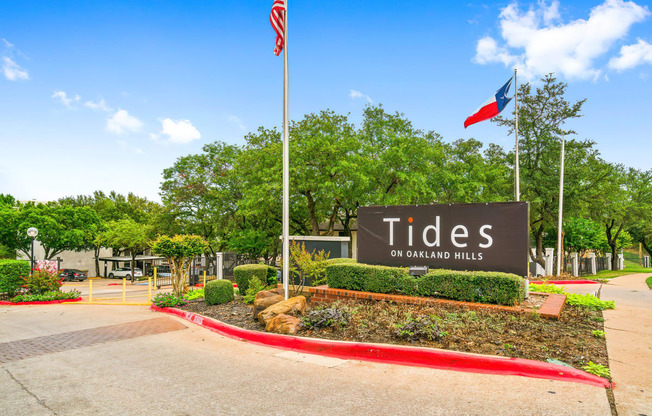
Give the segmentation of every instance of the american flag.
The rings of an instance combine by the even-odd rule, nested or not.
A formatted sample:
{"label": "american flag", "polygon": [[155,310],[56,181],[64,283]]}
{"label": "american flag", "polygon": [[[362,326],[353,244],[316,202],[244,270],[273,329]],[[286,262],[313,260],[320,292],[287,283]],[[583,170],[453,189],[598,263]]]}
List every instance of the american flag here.
{"label": "american flag", "polygon": [[285,0],[274,0],[270,16],[270,20],[271,24],[277,35],[276,37],[275,44],[274,52],[277,57],[282,52],[284,45],[284,13],[286,9]]}

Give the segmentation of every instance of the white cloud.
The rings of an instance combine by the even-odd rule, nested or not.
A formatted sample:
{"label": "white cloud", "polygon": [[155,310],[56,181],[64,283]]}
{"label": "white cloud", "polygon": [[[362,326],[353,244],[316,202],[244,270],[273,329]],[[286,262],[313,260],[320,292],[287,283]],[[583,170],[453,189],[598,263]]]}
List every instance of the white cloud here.
{"label": "white cloud", "polygon": [[537,7],[522,13],[515,2],[502,9],[499,19],[504,45],[499,45],[494,38],[487,36],[478,41],[474,62],[481,64],[502,63],[507,67],[516,66],[525,78],[532,78],[551,72],[560,73],[569,78],[588,79],[596,79],[603,70],[597,66],[596,61],[605,56],[617,41],[624,38],[632,25],[645,19],[649,14],[649,10],[631,1],[607,0],[590,10],[588,19],[578,19],[565,23],[554,24],[561,19],[558,1],[554,0],[550,5],[540,0]]}
{"label": "white cloud", "polygon": [[233,122],[237,125],[240,130],[246,130],[246,127],[240,118],[234,115],[229,115],[228,118],[229,121]]}
{"label": "white cloud", "polygon": [[2,40],[6,48],[13,48],[15,45],[11,43],[5,39],[3,38]]}
{"label": "white cloud", "polygon": [[27,71],[14,62],[11,58],[7,56],[3,56],[3,64],[2,68],[5,78],[11,81],[24,80],[29,79],[29,75]]}
{"label": "white cloud", "polygon": [[114,110],[108,106],[103,98],[99,100],[101,101],[95,102],[91,100],[90,100],[84,103],[84,107],[85,106],[94,110],[98,110],[97,109],[101,110],[105,112],[110,112]]}
{"label": "white cloud", "polygon": [[60,100],[61,104],[68,108],[73,108],[73,104],[75,104],[79,102],[81,98],[78,94],[73,97],[68,97],[66,92],[62,91],[57,91],[56,89],[51,97],[52,98],[57,98]]}
{"label": "white cloud", "polygon": [[373,103],[373,100],[367,95],[359,91],[351,89],[349,95],[352,99],[363,99],[369,102],[369,103]]}
{"label": "white cloud", "polygon": [[173,143],[178,143],[183,144],[188,143],[194,140],[198,140],[201,136],[200,132],[195,128],[189,120],[174,120],[167,118],[162,121],[162,128],[161,135],[168,135],[168,142]]}
{"label": "white cloud", "polygon": [[119,135],[124,134],[128,132],[139,132],[142,128],[143,124],[140,120],[133,116],[129,115],[127,111],[121,109],[116,112],[109,118],[108,118],[106,127],[108,131],[112,132]]}
{"label": "white cloud", "polygon": [[637,44],[626,45],[621,48],[619,56],[612,58],[609,62],[609,67],[616,70],[621,71],[632,68],[645,63],[652,64],[652,44],[649,43],[639,38]]}

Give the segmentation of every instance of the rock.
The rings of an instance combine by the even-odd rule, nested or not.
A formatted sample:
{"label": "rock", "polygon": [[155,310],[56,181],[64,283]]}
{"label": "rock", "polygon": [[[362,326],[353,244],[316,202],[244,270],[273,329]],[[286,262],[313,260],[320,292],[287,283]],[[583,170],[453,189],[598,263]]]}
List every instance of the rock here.
{"label": "rock", "polygon": [[253,318],[256,319],[259,313],[263,311],[269,307],[277,303],[284,301],[284,296],[278,294],[272,291],[260,291],[257,295],[254,301],[253,314]]}
{"label": "rock", "polygon": [[293,335],[296,334],[299,328],[300,320],[299,318],[285,314],[279,314],[274,317],[268,320],[265,327],[266,331],[271,332],[282,334],[289,334]]}
{"label": "rock", "polygon": [[277,303],[267,308],[258,314],[257,318],[262,324],[266,324],[268,320],[269,320],[280,314],[293,315],[303,315],[307,306],[306,300],[304,296],[296,296],[282,302]]}

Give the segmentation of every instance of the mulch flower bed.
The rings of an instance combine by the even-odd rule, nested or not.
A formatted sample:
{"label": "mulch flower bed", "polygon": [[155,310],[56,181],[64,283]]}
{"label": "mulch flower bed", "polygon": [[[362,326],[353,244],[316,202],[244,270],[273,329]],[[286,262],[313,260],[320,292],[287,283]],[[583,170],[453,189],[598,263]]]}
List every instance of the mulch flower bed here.
{"label": "mulch flower bed", "polygon": [[[536,314],[518,314],[487,310],[471,310],[465,307],[442,304],[423,306],[377,301],[340,301],[327,305],[309,308],[307,321],[313,322],[302,327],[297,335],[323,339],[419,346],[490,355],[514,357],[544,361],[552,359],[561,361],[579,369],[589,361],[608,366],[608,359],[605,339],[592,333],[597,330],[604,331],[602,312],[566,305],[558,320],[543,319]],[[228,324],[251,330],[264,331],[264,326],[252,318],[252,306],[244,304],[240,299],[225,304],[209,306],[201,299],[197,299],[181,309],[213,318]],[[535,305],[542,300],[533,296],[527,301]]]}

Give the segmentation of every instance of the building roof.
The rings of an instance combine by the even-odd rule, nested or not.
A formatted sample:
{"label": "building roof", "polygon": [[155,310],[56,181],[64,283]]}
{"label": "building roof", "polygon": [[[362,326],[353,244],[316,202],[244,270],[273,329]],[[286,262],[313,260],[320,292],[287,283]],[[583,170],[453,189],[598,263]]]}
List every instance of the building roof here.
{"label": "building roof", "polygon": [[[98,260],[103,261],[115,261],[113,262],[122,261],[126,262],[132,260],[131,256],[115,256],[111,257],[98,257]],[[163,260],[166,258],[164,257],[155,256],[137,255],[135,258],[136,261],[153,260]]]}

